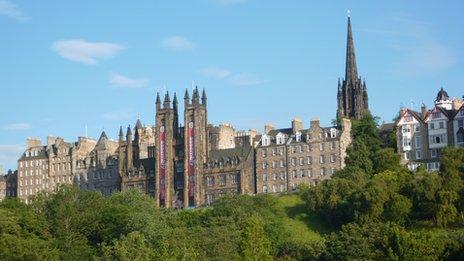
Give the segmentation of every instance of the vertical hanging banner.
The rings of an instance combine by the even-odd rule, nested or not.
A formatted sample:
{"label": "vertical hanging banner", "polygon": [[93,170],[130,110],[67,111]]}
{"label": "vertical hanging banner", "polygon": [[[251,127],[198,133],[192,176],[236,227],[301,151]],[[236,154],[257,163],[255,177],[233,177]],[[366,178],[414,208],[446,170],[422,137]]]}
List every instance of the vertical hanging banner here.
{"label": "vertical hanging banner", "polygon": [[165,140],[166,136],[165,131],[165,127],[161,125],[159,135],[159,145],[160,153],[159,158],[160,156],[159,165],[159,198],[164,201],[166,198],[166,187],[165,183],[166,171],[166,142]]}
{"label": "vertical hanging banner", "polygon": [[195,160],[194,133],[194,124],[193,122],[189,122],[188,127],[188,185],[189,197],[193,198],[194,197],[195,189],[195,181],[194,177],[195,173],[195,168],[194,166]]}

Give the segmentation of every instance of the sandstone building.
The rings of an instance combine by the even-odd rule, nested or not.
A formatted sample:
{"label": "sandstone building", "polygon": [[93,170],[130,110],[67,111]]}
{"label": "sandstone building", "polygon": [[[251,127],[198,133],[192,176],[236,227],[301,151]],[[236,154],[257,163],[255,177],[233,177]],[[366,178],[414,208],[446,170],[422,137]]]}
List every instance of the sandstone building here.
{"label": "sandstone building", "polygon": [[61,184],[74,184],[85,190],[96,190],[106,195],[119,191],[135,189],[154,197],[157,206],[168,208],[185,208],[208,205],[224,195],[235,194],[277,193],[293,190],[301,183],[312,184],[330,178],[335,171],[344,167],[346,149],[351,142],[351,121],[345,118],[359,118],[368,110],[366,86],[357,75],[350,19],[348,22],[347,66],[345,78],[338,88],[338,126],[322,127],[316,118],[310,122],[309,128],[305,129],[301,120],[293,119],[291,128],[275,129],[268,124],[262,135],[255,130],[237,131],[229,124],[211,125],[208,121],[208,104],[205,90],[200,93],[196,86],[191,94],[186,90],[183,99],[183,120],[179,116],[181,111],[176,93],[171,97],[166,91],[163,98],[156,94],[154,126],[143,126],[139,119],[133,128],[129,125],[125,132],[121,126],[117,142],[110,139],[103,131],[98,140],[80,137],[77,142],[66,142],[62,138],[48,137],[46,146],[36,139],[28,139],[27,148],[18,161],[18,196],[25,201],[40,191],[52,191]]}

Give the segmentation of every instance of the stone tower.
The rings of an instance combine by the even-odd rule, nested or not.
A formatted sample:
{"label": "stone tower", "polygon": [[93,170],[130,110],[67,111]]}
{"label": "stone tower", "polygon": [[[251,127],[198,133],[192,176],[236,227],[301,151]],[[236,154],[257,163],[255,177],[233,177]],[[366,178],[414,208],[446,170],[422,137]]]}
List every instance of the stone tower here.
{"label": "stone tower", "polygon": [[203,204],[204,198],[204,193],[202,183],[202,176],[203,164],[206,163],[208,151],[207,114],[207,98],[204,89],[200,100],[200,96],[197,86],[193,91],[191,101],[187,89],[184,98],[184,104],[185,108],[184,115],[184,150],[185,154],[184,161],[184,182],[183,199],[184,207],[198,206]]}
{"label": "stone tower", "polygon": [[178,123],[177,106],[176,104],[171,108],[169,93],[166,93],[162,107],[161,102],[158,92],[156,100],[156,117],[155,121],[156,125],[155,142],[156,146],[155,183],[155,199],[157,205],[168,208],[173,206],[174,196],[174,181],[175,167],[174,163],[175,157],[175,148],[177,136]]}
{"label": "stone tower", "polygon": [[368,97],[366,83],[359,76],[358,78],[354,44],[352,33],[350,16],[348,18],[346,59],[346,67],[345,78],[338,82],[338,90],[337,99],[338,103],[337,112],[337,120],[340,122],[342,118],[360,119],[369,110],[368,105]]}

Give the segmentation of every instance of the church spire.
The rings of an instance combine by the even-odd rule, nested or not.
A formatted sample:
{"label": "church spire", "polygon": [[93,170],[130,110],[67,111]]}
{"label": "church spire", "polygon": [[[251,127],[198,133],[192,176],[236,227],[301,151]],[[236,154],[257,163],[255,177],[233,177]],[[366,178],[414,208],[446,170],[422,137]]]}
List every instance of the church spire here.
{"label": "church spire", "polygon": [[351,25],[351,21],[350,16],[348,16],[347,35],[346,59],[346,66],[345,81],[355,83],[358,77],[356,61],[354,44]]}

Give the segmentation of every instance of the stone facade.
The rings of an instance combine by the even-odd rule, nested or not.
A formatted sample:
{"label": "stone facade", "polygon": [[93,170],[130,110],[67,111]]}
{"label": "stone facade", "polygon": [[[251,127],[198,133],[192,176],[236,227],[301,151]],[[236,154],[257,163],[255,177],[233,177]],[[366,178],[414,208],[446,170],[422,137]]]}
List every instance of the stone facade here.
{"label": "stone facade", "polygon": [[424,165],[428,171],[437,171],[440,167],[440,150],[449,146],[453,146],[464,147],[464,103],[462,99],[451,99],[443,88],[438,92],[433,109],[427,110],[424,104],[419,112],[406,108],[401,109],[399,116],[396,122],[397,148],[398,152],[401,156],[402,161],[409,169],[414,170],[420,165]]}
{"label": "stone facade", "polygon": [[292,123],[292,128],[280,129],[264,128],[268,131],[262,135],[261,140],[256,149],[255,172],[256,170],[256,185],[257,193],[269,193],[284,192],[294,190],[301,183],[314,185],[322,180],[330,178],[335,171],[344,167],[344,160],[347,146],[351,143],[351,121],[344,119],[341,127],[330,127],[326,128],[320,127],[319,120],[312,120],[309,129],[304,129],[301,121],[295,119]]}

